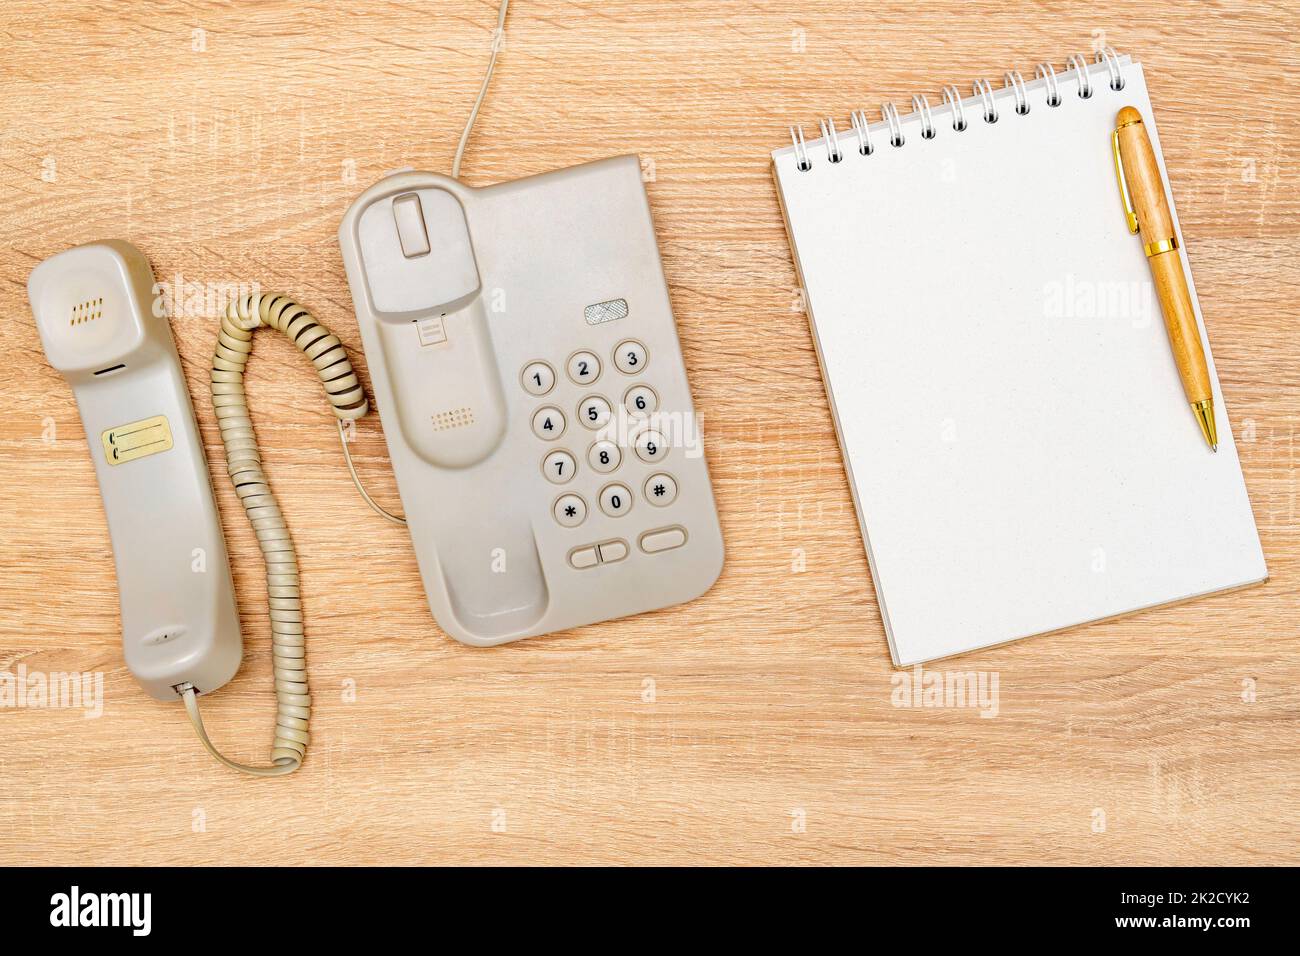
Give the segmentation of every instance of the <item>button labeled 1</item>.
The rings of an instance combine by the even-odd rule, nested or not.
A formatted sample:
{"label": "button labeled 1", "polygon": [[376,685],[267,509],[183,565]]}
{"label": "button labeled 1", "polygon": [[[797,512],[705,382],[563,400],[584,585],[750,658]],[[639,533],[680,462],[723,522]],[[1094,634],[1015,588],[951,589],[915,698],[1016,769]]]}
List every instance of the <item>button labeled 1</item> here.
{"label": "button labeled 1", "polygon": [[526,391],[535,396],[545,395],[553,388],[555,381],[555,373],[546,362],[536,361],[528,364],[521,373],[521,381]]}

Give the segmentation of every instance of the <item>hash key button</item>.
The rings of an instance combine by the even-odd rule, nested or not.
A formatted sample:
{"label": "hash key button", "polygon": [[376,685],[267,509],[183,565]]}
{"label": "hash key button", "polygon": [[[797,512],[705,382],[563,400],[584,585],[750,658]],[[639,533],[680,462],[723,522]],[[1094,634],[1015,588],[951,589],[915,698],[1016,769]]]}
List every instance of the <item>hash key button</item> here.
{"label": "hash key button", "polygon": [[644,488],[644,493],[647,500],[651,505],[662,507],[669,505],[675,500],[678,490],[676,481],[669,475],[664,473],[659,473],[650,477],[646,482]]}

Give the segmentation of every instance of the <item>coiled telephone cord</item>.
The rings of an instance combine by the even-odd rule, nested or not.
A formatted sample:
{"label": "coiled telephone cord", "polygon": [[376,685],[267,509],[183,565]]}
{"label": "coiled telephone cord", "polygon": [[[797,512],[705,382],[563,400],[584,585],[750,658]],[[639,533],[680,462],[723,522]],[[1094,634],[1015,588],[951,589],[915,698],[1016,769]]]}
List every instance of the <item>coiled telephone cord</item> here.
{"label": "coiled telephone cord", "polygon": [[291,773],[300,767],[309,741],[308,728],[311,701],[307,682],[304,632],[297,557],[288,528],[264,470],[247,403],[243,379],[255,329],[264,326],[279,330],[312,361],[339,424],[341,436],[344,422],[365,416],[369,405],[341,341],[299,304],[282,295],[253,294],[231,303],[223,317],[212,364],[211,383],[213,403],[226,453],[228,473],[254,530],[265,560],[271,622],[277,713],[270,767],[255,767],[234,762],[219,752],[208,737],[199,712],[197,689],[184,684],[180,689],[189,716],[205,748],[216,759],[231,769],[259,776],[273,776]]}

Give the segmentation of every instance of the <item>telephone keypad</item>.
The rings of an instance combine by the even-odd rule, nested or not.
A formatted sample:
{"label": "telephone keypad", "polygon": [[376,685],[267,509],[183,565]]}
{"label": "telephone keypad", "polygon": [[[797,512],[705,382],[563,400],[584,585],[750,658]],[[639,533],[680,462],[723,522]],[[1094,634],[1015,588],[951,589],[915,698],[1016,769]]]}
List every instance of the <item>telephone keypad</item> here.
{"label": "telephone keypad", "polygon": [[[611,476],[627,467],[630,452],[632,465],[656,464],[669,455],[669,443],[650,418],[660,409],[660,397],[650,382],[633,383],[622,392],[620,409],[617,383],[612,393],[589,392],[570,411],[594,438],[586,449],[556,448],[543,456],[540,466],[550,484],[574,484],[574,492],[561,495],[552,505],[553,519],[564,528],[577,528],[585,523],[592,495],[602,515],[619,520],[633,511],[637,495],[656,509],[668,509],[676,500],[680,490],[675,476],[660,470],[644,478],[644,472],[630,474],[629,479],[596,485],[591,476]],[[565,434],[568,419],[558,406],[566,402],[565,387],[589,386],[599,380],[603,370],[600,357],[591,349],[581,348],[556,364],[554,358],[530,360],[521,373],[521,385],[530,396],[555,396],[532,413],[532,429],[543,441],[553,441]],[[577,547],[568,554],[568,565],[580,571],[624,560],[634,551],[625,540],[616,539]],[[636,550],[645,555],[673,549],[686,542],[686,531],[678,525],[649,530],[636,529]],[[626,375],[641,375],[650,357],[642,342],[626,338],[610,354],[616,369]],[[598,432],[614,423],[616,413],[635,423],[632,437],[623,444],[613,436],[603,438]],[[561,368],[571,386],[557,379],[554,368]]]}

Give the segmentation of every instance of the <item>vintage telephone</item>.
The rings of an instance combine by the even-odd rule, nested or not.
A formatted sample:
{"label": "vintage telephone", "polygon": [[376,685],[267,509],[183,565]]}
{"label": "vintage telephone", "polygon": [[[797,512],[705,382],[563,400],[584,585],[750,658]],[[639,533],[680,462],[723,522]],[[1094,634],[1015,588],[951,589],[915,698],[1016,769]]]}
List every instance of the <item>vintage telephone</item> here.
{"label": "vintage telephone", "polygon": [[[476,190],[458,182],[459,165],[500,48],[496,46],[448,176],[410,171],[391,174],[364,192],[343,217],[340,243],[388,444],[431,610],[444,631],[470,645],[492,645],[686,602],[707,590],[722,570],[722,539],[637,157],[623,156]],[[366,397],[340,340],[302,306],[284,296],[255,294],[232,303],[221,321],[210,384],[231,480],[254,528],[266,565],[278,707],[270,767],[245,766],[223,757],[206,735],[197,699],[222,687],[237,671],[243,651],[229,565],[203,451],[168,321],[156,308],[153,274],[143,254],[126,242],[112,240],[75,247],[40,263],[29,278],[29,296],[47,358],[72,386],[89,441],[115,553],[126,664],[156,699],[181,698],[205,748],[231,769],[268,777],[298,769],[307,748],[310,707],[299,577],[292,539],[263,468],[242,383],[255,329],[279,329],[312,361],[336,417],[349,471],[368,504],[388,520],[403,522],[374,503],[356,476],[344,424],[368,413]],[[497,23],[499,37],[509,0],[502,0]]]}
{"label": "vintage telephone", "polygon": [[388,176],[362,194],[342,219],[340,243],[390,454],[431,609],[442,629],[467,644],[490,645],[680,603],[707,591],[721,571],[724,548],[637,157],[624,156],[479,189],[433,173],[403,172]]}

